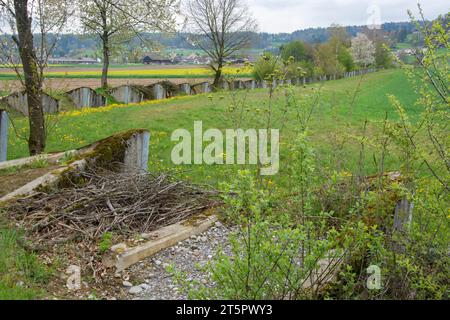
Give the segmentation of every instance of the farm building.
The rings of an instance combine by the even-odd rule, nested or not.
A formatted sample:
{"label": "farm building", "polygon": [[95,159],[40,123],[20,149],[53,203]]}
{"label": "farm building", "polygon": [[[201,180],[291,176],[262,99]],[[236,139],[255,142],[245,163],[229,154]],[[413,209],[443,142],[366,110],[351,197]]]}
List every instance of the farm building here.
{"label": "farm building", "polygon": [[157,54],[149,53],[150,54],[146,54],[143,58],[143,63],[146,64],[172,64],[173,62],[172,60],[168,58]]}
{"label": "farm building", "polygon": [[48,61],[49,64],[95,64],[101,62],[95,59],[85,57],[83,58],[77,58],[64,57],[60,58],[49,58]]}

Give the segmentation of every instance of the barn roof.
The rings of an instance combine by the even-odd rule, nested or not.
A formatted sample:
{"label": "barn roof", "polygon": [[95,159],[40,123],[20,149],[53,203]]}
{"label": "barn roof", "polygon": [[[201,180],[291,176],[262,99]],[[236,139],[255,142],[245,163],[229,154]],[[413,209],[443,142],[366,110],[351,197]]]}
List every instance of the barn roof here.
{"label": "barn roof", "polygon": [[171,59],[162,55],[155,53],[146,53],[145,55],[144,53],[144,58],[149,57],[151,60],[170,61]]}

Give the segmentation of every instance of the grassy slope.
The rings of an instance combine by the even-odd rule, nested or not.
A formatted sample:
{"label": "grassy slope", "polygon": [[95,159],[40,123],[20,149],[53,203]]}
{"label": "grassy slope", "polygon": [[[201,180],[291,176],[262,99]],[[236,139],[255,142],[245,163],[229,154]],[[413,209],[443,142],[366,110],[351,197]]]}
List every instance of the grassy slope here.
{"label": "grassy slope", "polygon": [[[170,153],[175,143],[170,141],[171,132],[178,128],[185,128],[192,132],[194,120],[203,120],[203,128],[234,128],[236,123],[233,119],[236,115],[227,111],[231,103],[230,93],[217,93],[212,95],[212,99],[206,95],[187,97],[169,101],[154,102],[147,105],[118,108],[105,112],[84,114],[77,116],[63,116],[59,119],[55,128],[51,129],[48,141],[48,151],[66,150],[82,146],[120,131],[132,128],[148,128],[152,133],[150,159],[151,169],[173,168],[170,162]],[[364,120],[379,121],[383,120],[387,111],[390,118],[396,117],[387,99],[386,94],[395,94],[405,105],[412,116],[420,111],[414,104],[414,94],[409,87],[403,74],[398,70],[390,70],[368,75],[364,79],[351,112],[349,108],[353,93],[357,87],[359,78],[327,82],[324,87],[320,106],[316,109],[311,126],[311,136],[322,160],[322,165],[331,166],[336,160],[333,149],[332,133],[342,138],[348,133],[355,134],[361,133]],[[249,111],[245,111],[241,128],[264,128],[266,124],[262,120],[267,99],[267,90],[260,89],[249,93],[247,100]],[[214,183],[227,178],[236,168],[232,166],[181,166],[176,170],[189,170],[184,175],[200,181]],[[281,169],[284,161],[288,161],[287,147],[292,140],[296,123],[291,120],[281,134]],[[26,142],[17,138],[11,129],[9,144],[9,159],[26,156],[27,152]],[[342,169],[350,169],[355,165],[357,154],[357,143],[350,139],[344,147],[348,161]],[[296,89],[298,97],[303,98],[316,91],[319,85],[315,83],[313,91],[311,86]],[[275,106],[275,118],[281,116],[281,103],[284,99],[282,93],[278,93]],[[26,135],[26,123],[23,119],[15,121],[19,132]],[[388,167],[396,169],[396,159],[393,154],[387,158]],[[371,123],[368,126],[369,136],[381,124]],[[371,166],[371,156],[367,156],[367,164]],[[241,98],[245,93],[238,93]],[[289,118],[295,118],[293,114]]]}
{"label": "grassy slope", "polygon": [[[194,120],[203,120],[204,128],[235,128],[235,114],[226,111],[231,103],[229,93],[216,93],[211,98],[206,95],[185,97],[175,100],[149,103],[145,105],[116,108],[105,112],[85,113],[75,116],[61,116],[57,122],[50,120],[55,126],[50,132],[47,151],[68,150],[101,139],[116,132],[132,128],[148,128],[151,132],[150,168],[154,170],[174,169],[170,162],[170,153],[174,144],[170,140],[171,132],[178,128],[185,128],[192,131]],[[340,154],[335,155],[333,135],[342,140],[348,134],[361,134],[364,119],[371,120],[368,130],[370,138],[387,112],[390,118],[395,117],[393,110],[387,99],[386,94],[395,94],[405,105],[411,116],[417,115],[420,110],[414,104],[414,95],[400,71],[385,71],[369,75],[364,79],[351,112],[349,106],[359,80],[355,78],[325,83],[320,104],[313,117],[310,134],[322,166],[334,166],[337,160],[349,159],[342,163],[342,170],[351,170],[355,165],[358,152],[357,144],[353,139],[348,141]],[[30,299],[40,297],[43,293],[38,289],[48,278],[52,272],[38,262],[35,256],[27,253],[17,245],[18,233],[2,226],[0,220],[0,299]],[[176,167],[184,178],[189,178],[195,181],[215,184],[233,177],[236,166],[205,166]],[[250,111],[246,112],[241,128],[260,128],[265,126],[261,115],[266,107],[267,90],[255,90],[248,95],[246,104]],[[271,178],[281,186],[288,180],[283,165],[289,162],[288,147],[293,140],[295,126],[294,115],[290,114],[288,124],[281,134],[281,173]],[[27,156],[26,142],[17,138],[11,127],[9,143],[9,155],[10,159]],[[304,99],[316,91],[319,85],[296,89],[301,107],[305,103]],[[15,124],[20,134],[27,135],[27,122],[24,118],[15,120]],[[281,115],[283,95],[279,92],[275,106],[275,119]],[[387,169],[397,169],[398,165],[394,154],[388,154]],[[368,175],[371,169],[370,147],[367,151]],[[26,286],[20,285],[19,281],[23,281]],[[243,98],[244,93],[239,93],[239,97]],[[280,123],[275,120],[275,127]]]}
{"label": "grassy slope", "polygon": [[36,255],[26,252],[17,242],[20,235],[17,231],[3,226],[0,220],[0,300],[17,300],[34,299],[43,297],[44,292],[41,288],[49,279],[54,272],[40,262]]}

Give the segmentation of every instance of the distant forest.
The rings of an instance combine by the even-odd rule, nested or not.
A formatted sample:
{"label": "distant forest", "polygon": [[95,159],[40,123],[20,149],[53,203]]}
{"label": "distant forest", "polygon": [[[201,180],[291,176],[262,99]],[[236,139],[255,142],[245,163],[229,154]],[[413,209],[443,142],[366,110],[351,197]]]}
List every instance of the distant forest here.
{"label": "distant forest", "polygon": [[[126,61],[138,61],[140,60],[144,52],[161,50],[163,52],[182,55],[194,52],[200,54],[200,52],[196,52],[196,47],[188,41],[190,35],[186,33],[171,34],[156,33],[152,34],[146,34],[140,37],[116,46],[113,51],[113,60],[120,61],[125,61],[123,58],[127,57]],[[269,51],[276,53],[282,45],[295,40],[300,40],[312,44],[322,43],[328,41],[330,28],[310,28],[289,33],[269,34],[271,33],[254,33],[251,47],[248,54],[258,54],[258,52]],[[101,56],[99,49],[99,43],[97,39],[88,35],[74,34],[63,34],[58,41],[57,46],[53,52],[53,57],[86,57],[97,58]],[[411,42],[411,36],[417,32],[414,24],[409,22],[396,22],[394,23],[385,23],[378,32],[391,46],[395,46],[396,43]],[[365,26],[347,26],[346,29],[348,34],[353,37],[359,32],[363,32],[367,34],[374,33]],[[39,37],[37,34],[35,38],[36,43],[39,43]],[[142,37],[146,40],[143,44]],[[420,38],[415,41],[420,43]]]}

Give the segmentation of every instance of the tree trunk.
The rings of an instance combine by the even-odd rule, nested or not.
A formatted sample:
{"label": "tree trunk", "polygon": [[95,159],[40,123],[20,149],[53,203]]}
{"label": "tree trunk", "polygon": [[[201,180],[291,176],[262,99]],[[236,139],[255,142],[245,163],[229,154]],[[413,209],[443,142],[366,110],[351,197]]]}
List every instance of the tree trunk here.
{"label": "tree trunk", "polygon": [[17,28],[18,39],[14,39],[18,47],[23,67],[25,83],[25,91],[27,96],[29,119],[29,126],[30,130],[28,143],[30,155],[40,154],[45,151],[46,138],[45,121],[42,103],[42,80],[39,74],[36,55],[34,51],[32,29],[32,20],[28,13],[28,0],[14,0],[15,15]]}
{"label": "tree trunk", "polygon": [[222,73],[223,63],[221,62],[219,62],[218,67],[215,71],[214,81],[213,83],[213,87],[214,89],[218,89],[220,85],[220,81],[222,77]]}
{"label": "tree trunk", "polygon": [[109,54],[110,56],[109,49],[109,41],[107,32],[105,32],[103,36],[103,62],[102,73],[101,86],[106,89],[108,85],[108,79],[109,59]]}

